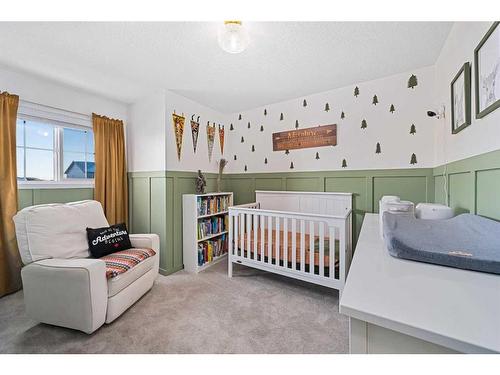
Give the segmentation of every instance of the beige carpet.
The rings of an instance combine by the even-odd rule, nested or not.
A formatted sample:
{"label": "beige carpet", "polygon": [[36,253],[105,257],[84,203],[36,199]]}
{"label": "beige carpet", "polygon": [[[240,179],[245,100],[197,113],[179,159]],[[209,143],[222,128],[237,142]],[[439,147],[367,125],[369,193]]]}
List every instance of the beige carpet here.
{"label": "beige carpet", "polygon": [[225,261],[197,275],[190,275],[182,271],[167,277],[160,276],[152,290],[148,293],[111,325],[105,325],[91,335],[67,329],[36,323],[25,316],[22,292],[0,298],[0,353],[346,353],[348,349],[348,319],[338,313],[338,292],[333,290],[240,266],[235,266],[234,278],[228,279]]}

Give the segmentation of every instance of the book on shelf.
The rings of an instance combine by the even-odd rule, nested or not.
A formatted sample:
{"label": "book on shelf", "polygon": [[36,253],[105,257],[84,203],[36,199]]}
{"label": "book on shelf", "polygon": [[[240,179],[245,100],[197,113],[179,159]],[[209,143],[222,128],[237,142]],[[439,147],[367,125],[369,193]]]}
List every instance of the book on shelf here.
{"label": "book on shelf", "polygon": [[202,242],[198,244],[198,266],[202,266],[206,263],[211,263],[214,259],[223,255],[228,252],[227,242],[227,238],[226,234],[222,234],[219,238],[211,240],[207,240]]}
{"label": "book on shelf", "polygon": [[225,231],[227,227],[228,217],[209,217],[211,218],[202,219],[198,221],[198,240],[214,234],[220,233]]}
{"label": "book on shelf", "polygon": [[219,212],[223,212],[228,210],[230,197],[227,195],[223,195],[219,196],[205,196],[197,198],[197,208],[198,216],[201,216],[215,214]]}

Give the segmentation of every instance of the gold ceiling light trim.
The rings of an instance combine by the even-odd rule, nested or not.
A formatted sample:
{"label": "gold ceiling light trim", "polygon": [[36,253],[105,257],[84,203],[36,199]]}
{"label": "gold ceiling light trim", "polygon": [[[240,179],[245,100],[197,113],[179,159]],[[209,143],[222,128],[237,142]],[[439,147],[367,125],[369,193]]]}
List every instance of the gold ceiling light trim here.
{"label": "gold ceiling light trim", "polygon": [[224,23],[225,25],[230,24],[235,24],[242,25],[242,21],[236,20],[228,20],[224,21]]}

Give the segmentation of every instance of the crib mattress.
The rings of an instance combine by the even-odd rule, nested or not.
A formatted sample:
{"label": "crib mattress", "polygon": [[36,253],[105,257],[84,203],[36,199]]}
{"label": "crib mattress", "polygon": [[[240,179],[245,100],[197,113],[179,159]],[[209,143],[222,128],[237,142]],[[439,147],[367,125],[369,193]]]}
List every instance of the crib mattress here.
{"label": "crib mattress", "polygon": [[[320,240],[319,236],[314,236],[314,265],[319,266],[320,255],[319,252],[319,245]],[[310,263],[310,241],[309,234],[305,234],[305,250],[304,263],[309,266]],[[255,247],[254,244],[254,231],[251,229],[250,236],[250,249],[247,249],[247,233],[244,234],[244,242],[245,252],[249,252],[253,255]],[[329,237],[324,237],[324,264],[325,268],[329,268]],[[292,232],[288,231],[287,234],[288,239],[287,248],[287,262],[293,262],[292,246]],[[284,237],[284,231],[279,231],[280,240],[279,249],[279,260],[283,261],[285,256]],[[300,233],[296,233],[296,255],[295,259],[296,263],[301,263],[300,244]],[[272,234],[271,241],[272,251],[271,255],[272,259],[276,259],[277,250],[275,245],[276,243],[276,230],[272,230]],[[269,258],[268,249],[268,241],[269,239],[267,227],[264,231],[264,256]],[[339,241],[335,239],[335,267],[339,267]],[[261,250],[262,242],[260,230],[258,230],[257,237],[257,255],[261,255]],[[238,237],[237,247],[241,250],[241,233]]]}
{"label": "crib mattress", "polygon": [[387,213],[383,213],[384,235],[389,252],[393,256],[418,261],[477,271],[500,274],[500,223],[480,216],[469,214],[462,214],[448,220],[430,220],[418,219]]}

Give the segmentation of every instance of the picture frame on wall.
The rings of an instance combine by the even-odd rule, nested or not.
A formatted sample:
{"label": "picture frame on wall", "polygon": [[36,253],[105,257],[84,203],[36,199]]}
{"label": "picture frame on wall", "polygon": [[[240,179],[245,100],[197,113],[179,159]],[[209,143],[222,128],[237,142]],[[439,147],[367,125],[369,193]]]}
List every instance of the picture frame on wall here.
{"label": "picture frame on wall", "polygon": [[471,78],[470,63],[466,62],[457,73],[451,83],[451,119],[452,127],[451,125],[452,134],[455,134],[462,130],[466,127],[471,124]]}
{"label": "picture frame on wall", "polygon": [[500,34],[499,21],[493,23],[493,24],[477,46],[474,51],[475,81],[475,106],[476,118],[479,119],[492,112],[500,106]]}

